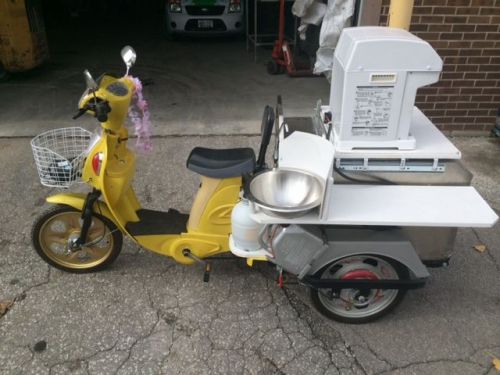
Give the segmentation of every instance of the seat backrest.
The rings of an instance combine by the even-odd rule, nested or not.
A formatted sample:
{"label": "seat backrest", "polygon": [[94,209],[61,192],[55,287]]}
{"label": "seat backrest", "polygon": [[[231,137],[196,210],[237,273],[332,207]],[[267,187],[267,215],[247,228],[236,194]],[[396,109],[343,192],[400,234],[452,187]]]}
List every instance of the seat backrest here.
{"label": "seat backrest", "polygon": [[266,153],[272,134],[275,119],[275,115],[274,110],[271,106],[266,105],[263,115],[261,127],[261,143],[256,166],[256,172],[264,168],[266,164],[265,163]]}

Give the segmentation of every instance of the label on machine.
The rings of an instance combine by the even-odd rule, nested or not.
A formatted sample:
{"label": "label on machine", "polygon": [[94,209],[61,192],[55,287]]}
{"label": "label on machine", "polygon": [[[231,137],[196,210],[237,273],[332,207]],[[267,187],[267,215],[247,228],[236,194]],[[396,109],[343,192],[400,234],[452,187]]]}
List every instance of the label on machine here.
{"label": "label on machine", "polygon": [[391,113],[394,86],[357,86],[354,106],[353,120],[351,130],[353,136],[386,136],[388,131]]}

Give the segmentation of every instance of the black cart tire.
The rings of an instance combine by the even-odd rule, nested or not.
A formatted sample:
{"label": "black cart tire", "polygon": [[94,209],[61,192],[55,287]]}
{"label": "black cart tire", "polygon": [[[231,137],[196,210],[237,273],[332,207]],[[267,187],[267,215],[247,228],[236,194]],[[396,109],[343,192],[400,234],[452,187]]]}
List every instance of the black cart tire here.
{"label": "black cart tire", "polygon": [[122,233],[112,221],[101,215],[94,212],[88,236],[90,245],[74,251],[68,250],[67,244],[78,237],[81,229],[81,211],[68,206],[59,206],[52,207],[40,215],[36,220],[32,229],[32,243],[39,256],[46,262],[52,266],[71,273],[84,273],[100,271],[106,268],[117,258],[121,251],[123,240]]}
{"label": "black cart tire", "polygon": [[[310,288],[312,303],[326,317],[343,323],[358,324],[366,323],[376,320],[389,313],[401,302],[407,290],[387,290],[371,289],[367,290],[349,289],[344,289],[334,296],[332,289],[320,289]],[[406,267],[391,259],[367,254],[363,255],[349,256],[332,262],[316,273],[315,277],[323,278],[356,279],[386,278],[391,279],[408,279],[409,273]]]}

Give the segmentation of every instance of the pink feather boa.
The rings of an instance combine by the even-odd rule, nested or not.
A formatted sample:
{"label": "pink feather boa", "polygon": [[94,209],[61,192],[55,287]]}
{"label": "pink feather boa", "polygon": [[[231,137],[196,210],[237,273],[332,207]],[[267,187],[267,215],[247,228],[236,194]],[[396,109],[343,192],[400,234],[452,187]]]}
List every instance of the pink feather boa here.
{"label": "pink feather boa", "polygon": [[152,142],[151,138],[152,134],[152,127],[151,125],[149,107],[147,102],[143,96],[143,85],[139,78],[130,76],[127,76],[134,82],[135,88],[128,114],[134,126],[134,132],[137,137],[136,144],[136,149],[140,152],[147,153],[152,151]]}

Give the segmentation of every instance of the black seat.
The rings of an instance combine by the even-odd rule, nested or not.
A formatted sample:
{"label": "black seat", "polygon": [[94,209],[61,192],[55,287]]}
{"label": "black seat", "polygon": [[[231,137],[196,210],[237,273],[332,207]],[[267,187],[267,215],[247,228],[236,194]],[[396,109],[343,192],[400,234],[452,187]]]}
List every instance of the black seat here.
{"label": "black seat", "polygon": [[196,147],[191,152],[187,161],[187,168],[192,171],[207,177],[222,179],[223,178],[238,177],[248,173],[252,173],[255,168],[255,155],[253,149],[249,148],[221,149],[211,149],[200,147]]}
{"label": "black seat", "polygon": [[264,111],[261,128],[262,139],[257,163],[253,149],[249,148],[221,149],[210,149],[201,147],[197,147],[192,150],[187,161],[187,168],[192,171],[204,176],[218,179],[243,176],[243,175],[259,171],[266,168],[265,159],[267,149],[272,133],[274,122],[274,111],[272,107],[266,106]]}

